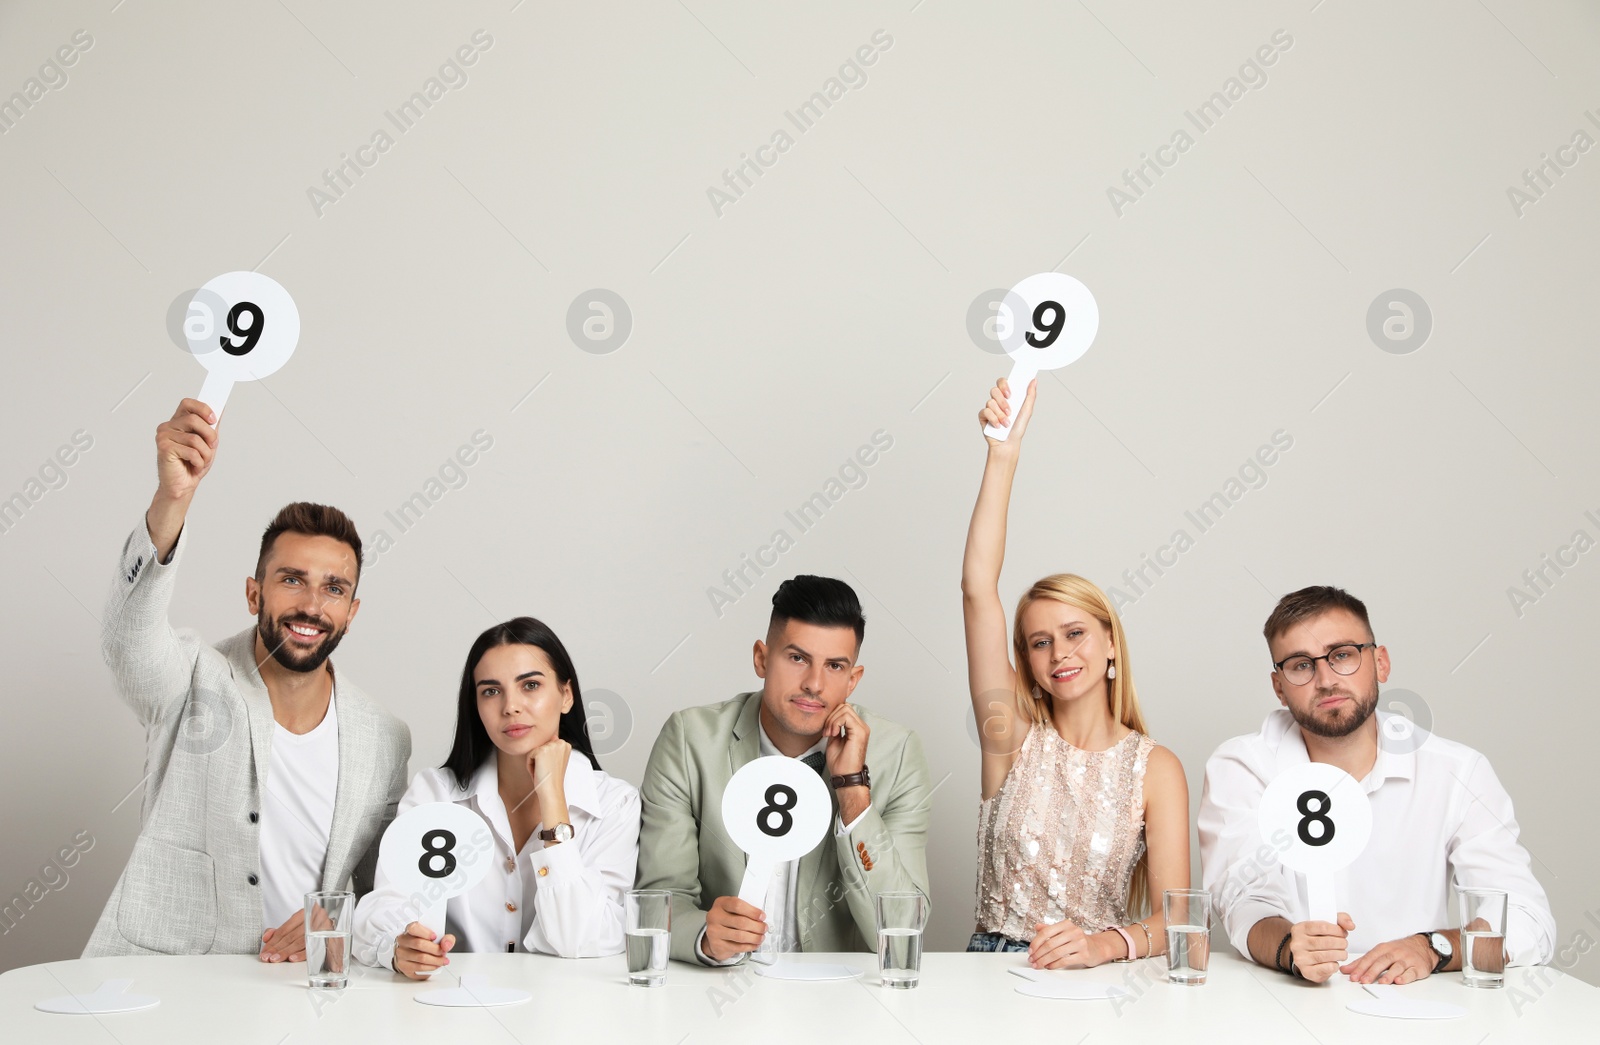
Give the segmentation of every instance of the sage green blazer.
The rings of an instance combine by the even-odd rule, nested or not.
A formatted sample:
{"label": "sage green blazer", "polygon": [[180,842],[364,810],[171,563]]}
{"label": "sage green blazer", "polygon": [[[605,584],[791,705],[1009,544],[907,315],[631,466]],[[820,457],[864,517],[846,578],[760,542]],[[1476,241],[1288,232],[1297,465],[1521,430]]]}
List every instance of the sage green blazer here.
{"label": "sage green blazer", "polygon": [[[735,771],[759,756],[759,691],[719,703],[674,712],[663,726],[648,761],[643,780],[638,888],[672,890],[672,958],[697,964],[695,946],[705,924],[705,912],[719,895],[737,896],[748,859],[725,832],[721,815],[722,793]],[[866,759],[871,777],[871,807],[848,834],[839,837],[835,819],[821,842],[799,861],[795,917],[801,949],[810,952],[871,951],[876,949],[874,896],[883,891],[917,890],[929,893],[925,852],[930,798],[929,774],[920,741],[913,731],[855,706],[870,731]]]}

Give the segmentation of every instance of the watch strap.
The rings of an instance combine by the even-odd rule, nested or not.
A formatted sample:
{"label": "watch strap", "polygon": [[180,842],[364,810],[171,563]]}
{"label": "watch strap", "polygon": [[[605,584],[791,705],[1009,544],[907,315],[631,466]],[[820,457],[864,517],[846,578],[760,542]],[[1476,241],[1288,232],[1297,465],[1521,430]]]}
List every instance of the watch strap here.
{"label": "watch strap", "polygon": [[857,786],[870,787],[870,773],[865,765],[860,772],[842,775],[835,775],[830,778],[831,786],[836,790],[844,787]]}
{"label": "watch strap", "polygon": [[569,839],[572,835],[573,830],[571,825],[567,823],[561,823],[539,832],[539,838],[543,841],[558,841],[558,830],[563,827],[567,828],[566,833]]}

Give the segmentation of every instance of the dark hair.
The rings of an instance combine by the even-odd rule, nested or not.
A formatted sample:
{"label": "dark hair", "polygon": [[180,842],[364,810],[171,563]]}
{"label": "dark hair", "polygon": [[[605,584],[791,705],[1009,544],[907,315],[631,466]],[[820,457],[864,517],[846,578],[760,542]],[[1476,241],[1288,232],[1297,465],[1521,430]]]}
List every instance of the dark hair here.
{"label": "dark hair", "polygon": [[858,597],[850,585],[840,580],[812,575],[800,575],[781,583],[772,598],[773,608],[769,623],[769,632],[790,620],[826,627],[848,627],[854,629],[858,650],[864,638],[865,620]]}
{"label": "dark hair", "polygon": [[347,544],[355,553],[358,583],[362,560],[362,543],[354,522],[338,508],[307,502],[295,502],[282,507],[264,532],[261,541],[255,575],[258,581],[263,580],[263,572],[270,550],[279,535],[286,532],[315,536],[326,536]]}
{"label": "dark hair", "polygon": [[572,661],[565,647],[549,627],[537,619],[524,616],[491,627],[478,636],[469,651],[460,684],[456,732],[451,750],[442,766],[453,774],[459,787],[466,788],[472,776],[495,749],[477,709],[475,669],[487,650],[504,645],[529,645],[541,649],[549,657],[559,685],[570,684],[573,696],[572,708],[561,714],[558,725],[558,736],[587,758],[595,770],[600,768],[590,740],[582,694]]}
{"label": "dark hair", "polygon": [[1370,636],[1372,630],[1367,609],[1363,602],[1343,589],[1330,586],[1309,586],[1283,596],[1267,619],[1264,628],[1264,635],[1269,644],[1292,627],[1304,620],[1318,616],[1330,610],[1343,609],[1357,617],[1367,628]]}

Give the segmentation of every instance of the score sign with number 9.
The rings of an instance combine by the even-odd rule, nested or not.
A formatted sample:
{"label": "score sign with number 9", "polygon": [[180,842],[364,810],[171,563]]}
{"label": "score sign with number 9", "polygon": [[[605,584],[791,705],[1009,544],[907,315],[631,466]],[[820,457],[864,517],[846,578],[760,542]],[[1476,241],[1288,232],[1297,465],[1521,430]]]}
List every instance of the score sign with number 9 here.
{"label": "score sign with number 9", "polygon": [[221,414],[234,383],[269,377],[287,362],[297,346],[300,329],[299,312],[288,292],[274,280],[257,272],[239,271],[215,277],[198,290],[189,303],[184,323],[184,333],[189,349],[209,372],[198,398]]}
{"label": "score sign with number 9", "polygon": [[[997,329],[1005,329],[999,341],[1013,363],[1009,381],[1008,404],[1013,407],[1012,417],[1025,396],[1029,382],[1040,372],[1064,367],[1084,356],[1098,332],[1099,315],[1097,303],[1088,288],[1075,278],[1052,271],[1029,276],[1006,293],[999,306]],[[985,426],[985,435],[1003,442],[1012,428]]]}
{"label": "score sign with number 9", "polygon": [[418,893],[433,903],[471,890],[485,875],[491,862],[487,855],[493,841],[486,821],[470,808],[444,801],[416,806],[395,818],[380,842],[379,863],[388,885],[408,893]]}

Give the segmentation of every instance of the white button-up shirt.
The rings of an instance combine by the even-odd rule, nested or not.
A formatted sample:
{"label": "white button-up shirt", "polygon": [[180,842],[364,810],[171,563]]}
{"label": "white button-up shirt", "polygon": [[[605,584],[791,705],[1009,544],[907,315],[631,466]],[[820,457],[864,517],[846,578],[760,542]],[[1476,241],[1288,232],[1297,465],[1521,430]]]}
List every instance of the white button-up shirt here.
{"label": "white button-up shirt", "polygon": [[[1521,846],[1511,800],[1482,753],[1411,726],[1417,735],[1405,742],[1410,751],[1381,742],[1374,766],[1361,783],[1372,805],[1372,832],[1364,852],[1334,877],[1336,903],[1356,924],[1347,944],[1352,955],[1410,934],[1459,926],[1459,913],[1450,890],[1473,887],[1501,889],[1509,893],[1505,943],[1508,960],[1514,964],[1543,964],[1552,959],[1556,929],[1545,892],[1531,871],[1529,853]],[[1259,835],[1258,809],[1265,788],[1280,772],[1309,760],[1301,730],[1287,709],[1274,709],[1258,734],[1234,738],[1221,745],[1208,761],[1198,821],[1203,882],[1236,950],[1246,955],[1249,930],[1261,919],[1277,915],[1296,923],[1309,918],[1302,877],[1278,861],[1279,849]],[[1379,736],[1405,735],[1402,727],[1386,735],[1385,722],[1395,716],[1377,711]]]}
{"label": "white button-up shirt", "polygon": [[361,900],[355,916],[355,956],[371,965],[391,968],[396,938],[412,920],[421,922],[441,937],[447,932],[456,935],[458,951],[542,952],[567,957],[592,957],[619,953],[624,949],[623,894],[634,886],[641,810],[639,792],[632,785],[592,768],[585,756],[573,751],[562,782],[575,837],[570,841],[546,847],[537,832],[548,826],[540,823],[519,852],[514,851],[508,815],[499,793],[495,758],[491,757],[475,773],[464,791],[447,769],[427,769],[417,773],[399,805],[397,816],[422,803],[451,802],[471,808],[486,820],[492,837],[489,872],[470,891],[420,911],[409,895],[389,884],[380,864],[374,890]]}

